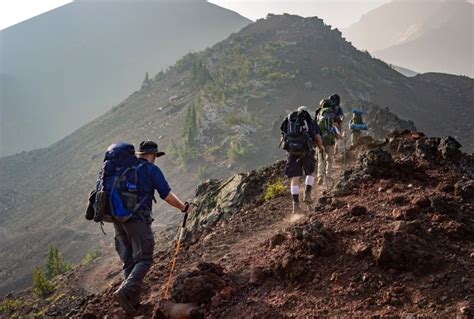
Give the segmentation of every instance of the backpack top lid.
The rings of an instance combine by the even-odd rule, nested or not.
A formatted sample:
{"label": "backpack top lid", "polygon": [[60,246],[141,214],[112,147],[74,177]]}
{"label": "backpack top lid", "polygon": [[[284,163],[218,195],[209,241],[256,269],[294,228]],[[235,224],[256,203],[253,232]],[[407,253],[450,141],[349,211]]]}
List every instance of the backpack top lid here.
{"label": "backpack top lid", "polygon": [[290,113],[287,117],[288,122],[288,126],[286,134],[291,135],[298,135],[303,133],[304,132],[309,130],[309,124],[306,122],[311,122],[311,117],[307,111],[306,110],[303,110],[299,111],[294,111]]}
{"label": "backpack top lid", "polygon": [[357,109],[353,109],[352,112],[353,113],[357,115],[361,115],[365,112],[364,111]]}
{"label": "backpack top lid", "polygon": [[320,120],[327,119],[333,120],[336,115],[334,109],[331,107],[326,107],[321,109],[318,115],[318,119]]}
{"label": "backpack top lid", "polygon": [[137,159],[135,155],[135,147],[131,144],[122,142],[118,142],[118,143],[110,145],[107,149],[105,156],[104,161],[113,161],[116,167],[120,167],[129,166],[135,163]]}

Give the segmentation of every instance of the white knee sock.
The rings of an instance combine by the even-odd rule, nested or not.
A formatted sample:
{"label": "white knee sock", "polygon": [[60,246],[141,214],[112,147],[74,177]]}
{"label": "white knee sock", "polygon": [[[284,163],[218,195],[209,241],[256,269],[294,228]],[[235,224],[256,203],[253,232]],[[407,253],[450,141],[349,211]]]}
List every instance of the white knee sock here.
{"label": "white knee sock", "polygon": [[294,195],[299,195],[300,189],[300,187],[298,186],[291,186],[291,194]]}
{"label": "white knee sock", "polygon": [[305,185],[312,186],[314,182],[314,177],[309,175],[307,177],[306,175],[305,184]]}

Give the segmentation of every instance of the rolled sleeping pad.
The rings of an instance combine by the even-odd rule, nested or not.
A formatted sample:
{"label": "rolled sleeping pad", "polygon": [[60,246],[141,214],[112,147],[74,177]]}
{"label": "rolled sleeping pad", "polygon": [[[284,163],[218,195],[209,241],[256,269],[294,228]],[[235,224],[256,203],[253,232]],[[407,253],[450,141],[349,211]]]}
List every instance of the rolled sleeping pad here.
{"label": "rolled sleeping pad", "polygon": [[353,130],[368,130],[368,125],[366,124],[350,124],[350,129]]}

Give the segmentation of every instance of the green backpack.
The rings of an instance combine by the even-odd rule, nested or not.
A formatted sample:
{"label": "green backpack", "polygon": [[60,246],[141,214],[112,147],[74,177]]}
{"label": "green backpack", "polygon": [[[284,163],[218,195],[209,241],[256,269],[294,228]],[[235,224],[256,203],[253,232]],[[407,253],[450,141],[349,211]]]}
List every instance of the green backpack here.
{"label": "green backpack", "polygon": [[334,111],[331,107],[325,107],[318,112],[317,119],[317,123],[322,133],[321,137],[324,145],[335,145],[336,136],[333,129],[334,125],[334,119],[336,115]]}

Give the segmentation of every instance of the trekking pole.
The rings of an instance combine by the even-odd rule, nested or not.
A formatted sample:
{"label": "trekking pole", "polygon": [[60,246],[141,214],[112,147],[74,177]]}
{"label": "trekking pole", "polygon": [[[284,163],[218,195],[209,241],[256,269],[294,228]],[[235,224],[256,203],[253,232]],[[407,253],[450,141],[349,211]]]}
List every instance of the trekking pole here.
{"label": "trekking pole", "polygon": [[[325,153],[327,152],[319,150],[318,152],[319,152],[321,160],[323,163],[323,169],[322,174],[323,172],[324,181],[326,184],[326,192],[329,189],[328,184],[328,180],[326,174],[326,158]],[[319,167],[319,162],[318,165]]]}
{"label": "trekking pole", "polygon": [[175,253],[172,259],[170,272],[163,296],[164,301],[169,299],[169,291],[171,287],[171,285],[173,274],[176,268],[176,264],[177,258],[180,252],[181,246],[181,242],[183,238],[186,228],[186,222],[188,217],[188,213],[185,213],[184,216],[182,224],[176,244],[176,245]]}
{"label": "trekking pole", "polygon": [[345,170],[346,162],[346,130],[344,130],[343,145],[344,149],[343,147],[343,170]]}
{"label": "trekking pole", "polygon": [[320,151],[322,162],[323,160],[323,175],[326,186],[326,191],[330,191],[329,190],[327,179],[326,167],[327,163],[325,155],[325,151],[322,152]]}

